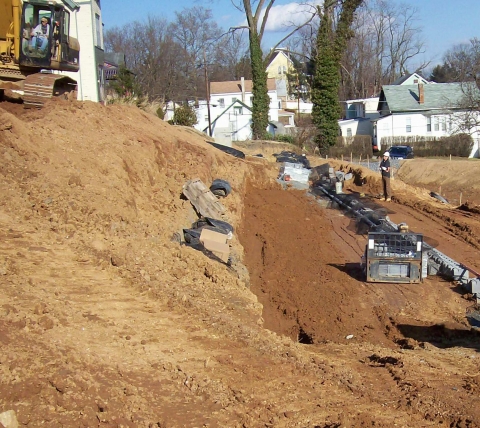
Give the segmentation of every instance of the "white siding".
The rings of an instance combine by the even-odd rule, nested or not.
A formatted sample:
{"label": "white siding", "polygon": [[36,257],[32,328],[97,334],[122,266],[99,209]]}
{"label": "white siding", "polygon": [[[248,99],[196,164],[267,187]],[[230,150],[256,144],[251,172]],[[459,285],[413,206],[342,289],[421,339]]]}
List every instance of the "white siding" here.
{"label": "white siding", "polygon": [[[382,150],[382,138],[387,137],[413,137],[417,136],[437,138],[449,136],[459,131],[454,123],[461,121],[461,113],[451,114],[426,115],[419,113],[410,113],[412,114],[391,115],[378,119],[377,124],[377,139],[379,150]],[[478,150],[478,142],[480,138],[480,133],[478,127],[473,127],[469,133],[475,141],[475,145],[471,155],[474,155]],[[407,126],[410,119],[411,132],[407,132]],[[431,128],[427,127],[429,118],[431,119]]]}
{"label": "white siding", "polygon": [[[241,108],[241,114],[235,114],[234,108],[229,108],[235,100],[242,101],[242,96],[241,92],[215,94],[211,95],[210,104],[210,113],[213,137],[215,137],[216,129],[221,129],[223,134],[226,129],[230,129],[232,134],[231,141],[244,141],[252,138],[251,125],[251,111],[246,108]],[[268,92],[270,98],[269,111],[269,121],[278,122],[279,116],[279,101],[276,90],[272,90]],[[198,122],[194,127],[201,131],[208,130],[207,109],[206,102],[201,102],[196,112],[197,116]],[[252,92],[245,92],[245,104],[251,108],[252,104]],[[242,106],[237,103],[237,107]]]}
{"label": "white siding", "polygon": [[87,100],[97,102],[101,101],[99,95],[99,83],[98,66],[95,54],[95,45],[103,50],[103,32],[100,27],[100,36],[101,40],[97,42],[97,32],[95,15],[99,16],[100,26],[102,21],[100,8],[95,0],[76,0],[76,3],[80,5],[80,9],[78,11],[71,13],[71,26],[70,33],[79,40],[80,46],[80,72],[63,72],[79,82],[78,83],[78,100],[86,101]]}

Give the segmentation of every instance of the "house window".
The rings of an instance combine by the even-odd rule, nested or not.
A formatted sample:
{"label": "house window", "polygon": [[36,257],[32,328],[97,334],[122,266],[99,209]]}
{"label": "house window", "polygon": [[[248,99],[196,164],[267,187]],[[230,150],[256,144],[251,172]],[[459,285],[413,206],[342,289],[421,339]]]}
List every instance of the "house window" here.
{"label": "house window", "polygon": [[443,132],[446,132],[446,118],[442,118],[441,124],[441,128]]}
{"label": "house window", "polygon": [[411,132],[411,118],[409,117],[407,118],[406,119],[406,132],[409,133]]}
{"label": "house window", "polygon": [[363,118],[365,117],[365,106],[363,104],[359,104],[357,107],[357,116]]}
{"label": "house window", "polygon": [[281,101],[278,101],[278,108],[281,109],[282,107],[282,106],[281,103],[282,105]]}
{"label": "house window", "polygon": [[282,67],[280,66],[278,66],[278,74],[281,75],[282,73]]}
{"label": "house window", "polygon": [[434,117],[434,131],[439,131],[439,119],[438,117]]}
{"label": "house window", "polygon": [[352,130],[351,128],[347,128],[347,137],[351,137],[352,135]]}
{"label": "house window", "polygon": [[250,105],[253,105],[253,96],[251,96],[250,99]]}
{"label": "house window", "polygon": [[286,74],[287,70],[287,67],[285,66],[283,66],[283,74]]}
{"label": "house window", "polygon": [[427,119],[427,132],[431,132],[432,131],[431,120],[431,116],[428,116]]}
{"label": "house window", "polygon": [[101,41],[101,29],[100,16],[99,14],[95,14],[95,18],[96,42],[96,46],[101,48],[102,46]]}
{"label": "house window", "polygon": [[232,103],[234,103],[238,100],[237,99],[236,97],[232,97]]}
{"label": "house window", "polygon": [[414,84],[418,84],[418,79],[414,79]]}
{"label": "house window", "polygon": [[223,108],[224,106],[225,108],[225,100],[224,98],[220,98],[219,100],[218,98],[218,102],[219,106]]}
{"label": "house window", "polygon": [[234,115],[241,115],[243,114],[242,107],[237,107],[235,106],[233,110],[234,111]]}

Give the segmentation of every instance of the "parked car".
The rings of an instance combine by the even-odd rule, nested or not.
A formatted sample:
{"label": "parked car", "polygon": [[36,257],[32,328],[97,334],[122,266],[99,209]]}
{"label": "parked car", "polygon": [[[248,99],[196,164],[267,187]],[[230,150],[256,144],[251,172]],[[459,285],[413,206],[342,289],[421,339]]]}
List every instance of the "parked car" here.
{"label": "parked car", "polygon": [[413,148],[409,146],[393,146],[388,150],[390,154],[390,158],[395,159],[413,159],[414,157]]}

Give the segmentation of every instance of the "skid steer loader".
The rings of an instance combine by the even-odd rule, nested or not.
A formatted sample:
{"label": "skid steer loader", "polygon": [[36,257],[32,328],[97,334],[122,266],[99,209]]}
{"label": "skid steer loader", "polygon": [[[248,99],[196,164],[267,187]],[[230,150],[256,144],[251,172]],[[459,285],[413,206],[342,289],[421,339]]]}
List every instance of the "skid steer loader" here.
{"label": "skid steer loader", "polygon": [[427,261],[423,251],[423,235],[406,231],[400,232],[370,232],[368,235],[368,241],[362,262],[367,282],[411,283],[418,283],[422,281],[426,275],[426,267]]}

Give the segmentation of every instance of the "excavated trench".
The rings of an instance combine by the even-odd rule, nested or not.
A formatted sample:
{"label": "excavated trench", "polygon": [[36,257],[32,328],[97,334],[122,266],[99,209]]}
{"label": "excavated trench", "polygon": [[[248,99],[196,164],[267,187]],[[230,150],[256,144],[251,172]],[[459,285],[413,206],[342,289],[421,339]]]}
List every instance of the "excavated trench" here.
{"label": "excavated trench", "polygon": [[456,293],[452,292],[452,285],[439,278],[429,279],[421,284],[370,284],[364,282],[359,262],[366,243],[366,237],[358,227],[358,222],[345,216],[341,211],[323,207],[312,197],[307,197],[305,191],[274,189],[262,189],[251,187],[246,191],[244,217],[237,233],[245,251],[245,263],[250,275],[251,289],[263,306],[264,327],[304,344],[317,344],[329,341],[343,342],[351,338],[394,347],[408,347],[419,341],[449,341],[448,337],[439,337],[440,328],[432,329],[434,325],[451,322],[463,334],[469,335],[467,323],[452,316],[452,308],[456,306]]}
{"label": "excavated trench", "polygon": [[365,334],[377,340],[385,340],[384,327],[378,321],[378,316],[357,303],[361,297],[361,283],[358,279],[359,264],[364,238],[353,234],[347,229],[339,231],[348,237],[340,236],[334,225],[340,213],[332,209],[329,213],[313,199],[306,196],[304,191],[249,188],[245,200],[245,214],[239,232],[239,238],[245,250],[245,262],[250,274],[251,288],[263,305],[264,327],[303,343],[318,343],[339,340],[354,332]]}

